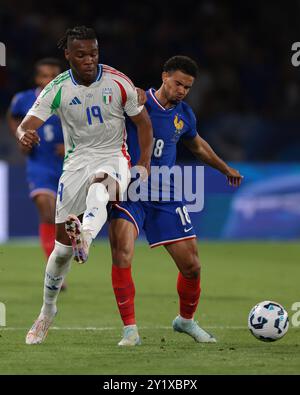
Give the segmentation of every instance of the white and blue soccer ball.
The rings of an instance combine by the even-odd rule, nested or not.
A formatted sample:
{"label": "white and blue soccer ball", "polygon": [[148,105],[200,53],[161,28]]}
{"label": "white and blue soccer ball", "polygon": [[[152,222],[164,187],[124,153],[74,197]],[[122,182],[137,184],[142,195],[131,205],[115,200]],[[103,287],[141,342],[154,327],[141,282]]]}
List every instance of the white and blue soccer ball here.
{"label": "white and blue soccer ball", "polygon": [[249,314],[248,321],[248,327],[251,332],[254,336],[260,340],[264,341],[269,342],[275,341],[281,338],[287,333],[289,325],[288,314],[284,307],[278,303],[273,301],[263,301],[254,306],[251,310]]}

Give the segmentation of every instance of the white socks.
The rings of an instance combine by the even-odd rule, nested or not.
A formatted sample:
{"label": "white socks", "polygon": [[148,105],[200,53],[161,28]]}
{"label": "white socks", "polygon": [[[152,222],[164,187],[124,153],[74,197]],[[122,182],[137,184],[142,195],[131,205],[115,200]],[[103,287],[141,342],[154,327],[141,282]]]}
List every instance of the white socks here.
{"label": "white socks", "polygon": [[89,188],[86,200],[86,204],[87,208],[83,216],[82,225],[82,229],[85,233],[89,233],[93,239],[95,238],[105,223],[107,219],[107,211],[106,207],[109,200],[109,195],[106,188],[102,183],[97,182],[92,184]]}
{"label": "white socks", "polygon": [[[51,317],[56,314],[56,301],[64,279],[71,267],[71,259],[73,255],[73,251],[72,246],[64,245],[57,241],[55,241],[55,247],[50,256],[47,263],[44,284],[44,303],[42,307],[41,313]],[[107,220],[107,212],[106,207],[109,200],[109,195],[105,186],[100,183],[93,183],[89,188],[86,200],[87,209],[84,214],[82,224],[82,229],[85,233],[89,244],[97,235]]]}
{"label": "white socks", "polygon": [[40,312],[48,316],[53,316],[56,312],[56,301],[61,288],[61,286],[66,275],[70,269],[71,264],[71,260],[73,253],[72,246],[67,246],[55,241],[55,247],[50,256],[47,263],[45,275],[44,286],[44,303]]}

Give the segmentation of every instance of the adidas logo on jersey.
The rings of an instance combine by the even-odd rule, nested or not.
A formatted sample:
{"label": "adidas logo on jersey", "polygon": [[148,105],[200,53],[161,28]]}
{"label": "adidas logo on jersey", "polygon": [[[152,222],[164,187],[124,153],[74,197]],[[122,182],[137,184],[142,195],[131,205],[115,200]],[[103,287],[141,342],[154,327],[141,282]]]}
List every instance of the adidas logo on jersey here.
{"label": "adidas logo on jersey", "polygon": [[69,104],[70,105],[82,104],[80,103],[82,102],[78,99],[79,98],[75,96]]}

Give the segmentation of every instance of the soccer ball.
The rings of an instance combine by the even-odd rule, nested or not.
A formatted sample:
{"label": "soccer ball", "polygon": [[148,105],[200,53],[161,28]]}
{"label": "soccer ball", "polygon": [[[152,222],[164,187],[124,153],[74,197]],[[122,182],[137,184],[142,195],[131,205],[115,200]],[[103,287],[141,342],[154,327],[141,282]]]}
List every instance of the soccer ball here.
{"label": "soccer ball", "polygon": [[269,342],[275,341],[281,338],[287,333],[289,325],[288,314],[284,308],[278,303],[271,301],[263,301],[254,306],[251,310],[249,314],[248,321],[248,327],[251,332],[254,336],[260,340],[264,341]]}

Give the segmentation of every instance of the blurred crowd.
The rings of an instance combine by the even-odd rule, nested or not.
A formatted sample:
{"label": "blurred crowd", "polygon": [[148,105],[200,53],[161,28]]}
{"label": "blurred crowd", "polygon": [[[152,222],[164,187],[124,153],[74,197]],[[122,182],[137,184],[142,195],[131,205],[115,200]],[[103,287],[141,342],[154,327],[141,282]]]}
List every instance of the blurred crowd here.
{"label": "blurred crowd", "polygon": [[[223,2],[211,0],[195,1],[190,0],[165,2],[155,0],[149,1],[100,2],[96,1],[75,2],[69,0],[61,2],[54,0],[46,3],[38,1],[25,2],[1,0],[0,17],[0,40],[7,46],[7,67],[0,67],[0,158],[15,162],[14,143],[7,130],[4,115],[14,93],[32,87],[32,72],[34,62],[43,57],[53,56],[63,58],[63,52],[57,49],[56,43],[67,28],[83,24],[94,27],[98,34],[100,46],[100,61],[123,71],[141,88],[159,87],[162,65],[170,57],[176,54],[185,54],[196,60],[200,69],[199,77],[191,91],[188,100],[197,115],[199,132],[225,160],[277,161],[295,161],[300,159],[300,69],[291,65],[291,47],[293,42],[300,41],[300,32],[298,20],[300,1],[278,2],[241,2],[231,1]],[[187,152],[180,147],[181,158],[186,158]]]}

